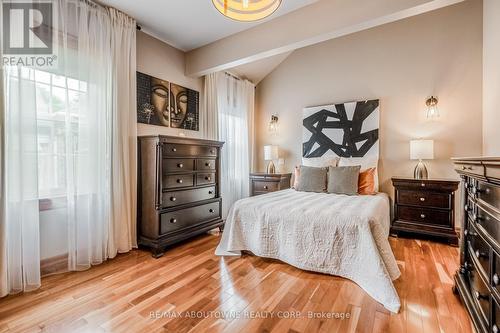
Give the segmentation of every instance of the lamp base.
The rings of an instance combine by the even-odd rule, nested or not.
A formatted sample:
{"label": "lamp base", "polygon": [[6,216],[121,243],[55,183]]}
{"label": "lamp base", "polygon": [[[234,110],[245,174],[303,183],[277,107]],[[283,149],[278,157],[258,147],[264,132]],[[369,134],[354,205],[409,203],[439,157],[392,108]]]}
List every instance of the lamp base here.
{"label": "lamp base", "polygon": [[428,179],[428,172],[426,167],[422,161],[421,159],[414,170],[414,178],[417,179]]}
{"label": "lamp base", "polygon": [[276,173],[275,166],[272,160],[270,161],[268,162],[270,163],[268,163],[266,172],[269,174],[274,174]]}

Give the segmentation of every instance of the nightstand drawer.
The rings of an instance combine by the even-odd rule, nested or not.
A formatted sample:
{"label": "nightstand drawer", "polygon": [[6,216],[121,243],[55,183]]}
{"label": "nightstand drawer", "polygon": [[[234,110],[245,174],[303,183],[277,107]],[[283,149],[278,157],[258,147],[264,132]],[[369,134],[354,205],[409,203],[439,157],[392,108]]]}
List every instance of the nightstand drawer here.
{"label": "nightstand drawer", "polygon": [[429,191],[420,191],[404,190],[400,190],[397,197],[398,203],[402,205],[410,205],[424,207],[432,207],[446,209],[451,209],[451,196],[448,194],[431,192]]}
{"label": "nightstand drawer", "polygon": [[397,210],[398,216],[400,220],[425,224],[445,226],[450,226],[451,223],[450,218],[450,212],[446,211],[435,210],[426,208],[421,208],[405,206],[397,206]]}
{"label": "nightstand drawer", "polygon": [[277,191],[279,188],[279,182],[261,181],[253,181],[253,191],[256,192],[270,192]]}

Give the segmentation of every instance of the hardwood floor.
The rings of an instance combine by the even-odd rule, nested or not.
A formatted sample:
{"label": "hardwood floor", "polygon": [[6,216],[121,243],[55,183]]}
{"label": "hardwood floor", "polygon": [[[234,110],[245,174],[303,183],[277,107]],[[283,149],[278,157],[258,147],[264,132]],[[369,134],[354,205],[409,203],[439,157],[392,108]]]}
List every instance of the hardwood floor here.
{"label": "hardwood floor", "polygon": [[[399,314],[391,314],[355,284],[345,279],[303,271],[277,261],[245,255],[241,258],[218,258],[213,253],[220,238],[216,235],[204,235],[192,241],[171,249],[161,259],[153,259],[148,252],[138,250],[118,257],[84,272],[75,272],[50,276],[43,279],[41,288],[35,292],[7,297],[0,300],[0,332],[203,332],[207,331],[244,332],[471,332],[470,320],[458,299],[452,292],[452,274],[458,266],[458,249],[438,243],[400,238],[389,239],[403,275],[395,283],[403,305]],[[277,318],[297,312],[307,316],[309,311],[333,315],[348,314],[350,318],[293,318],[287,319]]]}

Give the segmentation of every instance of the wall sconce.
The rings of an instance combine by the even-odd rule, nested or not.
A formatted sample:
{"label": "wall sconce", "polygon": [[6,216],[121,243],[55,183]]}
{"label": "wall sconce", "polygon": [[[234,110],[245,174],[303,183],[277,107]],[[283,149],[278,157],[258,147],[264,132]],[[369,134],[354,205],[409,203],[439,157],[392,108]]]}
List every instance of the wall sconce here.
{"label": "wall sconce", "polygon": [[427,117],[428,119],[435,118],[439,118],[440,114],[439,115],[439,110],[437,107],[438,101],[437,97],[433,96],[432,96],[426,100],[427,112]]}
{"label": "wall sconce", "polygon": [[271,118],[271,122],[270,120],[269,126],[268,128],[270,133],[274,135],[278,133],[278,118],[276,115],[272,115]]}

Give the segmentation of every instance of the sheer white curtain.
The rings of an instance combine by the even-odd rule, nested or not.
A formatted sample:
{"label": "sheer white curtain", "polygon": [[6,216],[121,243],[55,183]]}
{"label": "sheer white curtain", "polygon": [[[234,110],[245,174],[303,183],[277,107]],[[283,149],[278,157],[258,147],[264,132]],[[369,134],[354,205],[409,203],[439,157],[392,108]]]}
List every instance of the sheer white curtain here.
{"label": "sheer white curtain", "polygon": [[218,107],[217,84],[217,80],[219,73],[210,73],[204,77],[204,111],[201,118],[202,127],[204,138],[212,140],[217,140],[218,136]]}
{"label": "sheer white curtain", "polygon": [[223,200],[222,213],[224,219],[230,208],[234,202],[249,195],[249,176],[250,168],[253,158],[253,141],[254,137],[253,130],[254,105],[255,87],[250,81],[238,79],[226,73],[216,73],[217,91],[218,123],[219,140],[225,142],[221,156],[221,191]]}
{"label": "sheer white curtain", "polygon": [[58,0],[53,2],[55,8],[54,17],[57,22],[54,47],[57,51],[58,68],[6,67],[3,75],[5,102],[5,156],[7,163],[4,173],[6,180],[6,206],[3,233],[0,237],[6,250],[6,276],[1,276],[2,294],[30,290],[40,286],[40,259],[57,255],[68,257],[68,270],[82,270],[115,256],[117,252],[126,252],[135,246],[136,144],[135,103],[135,20],[116,10],[102,7],[86,0]]}

